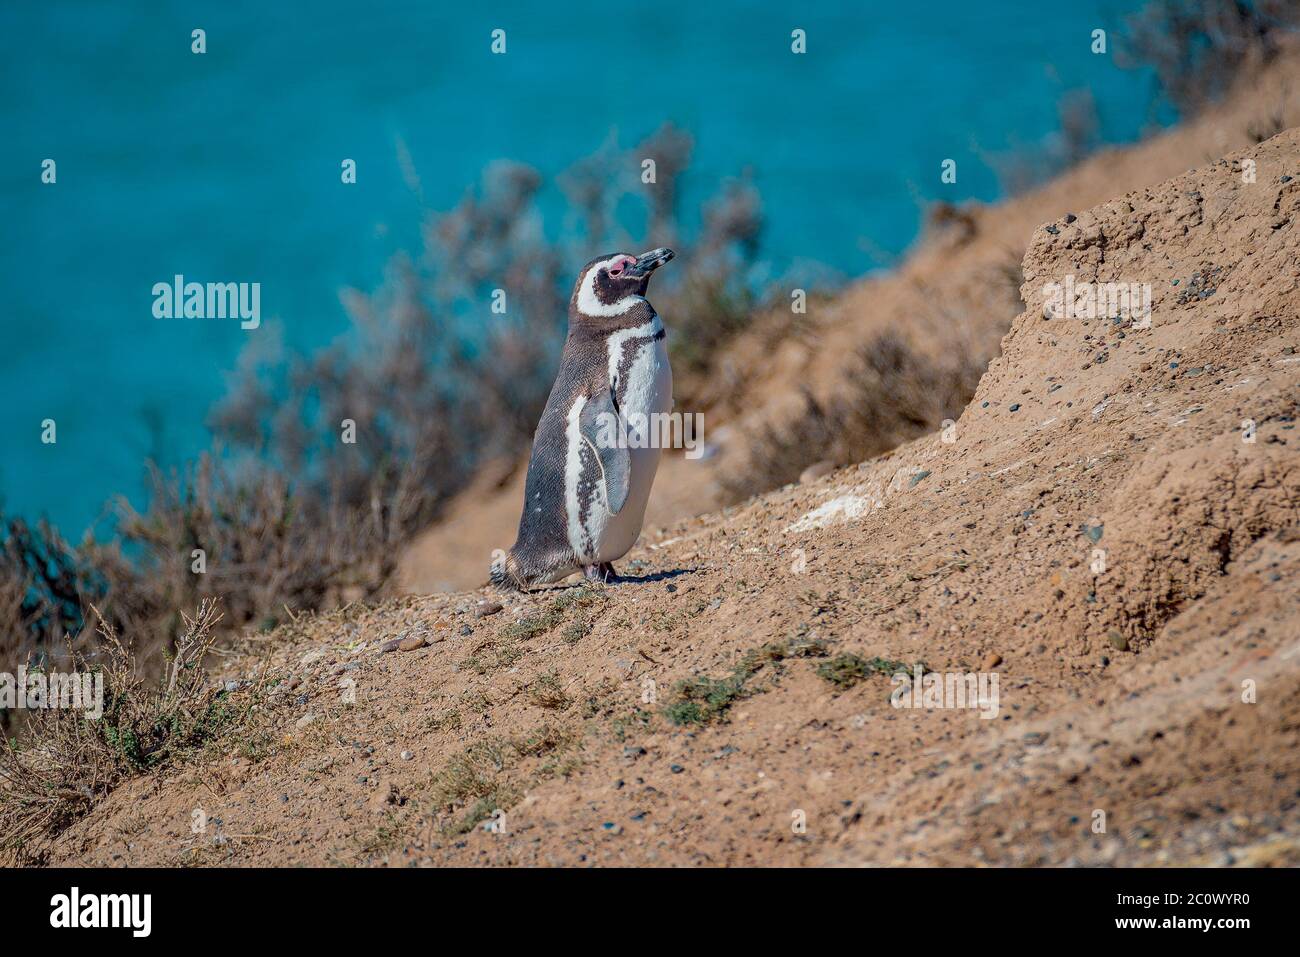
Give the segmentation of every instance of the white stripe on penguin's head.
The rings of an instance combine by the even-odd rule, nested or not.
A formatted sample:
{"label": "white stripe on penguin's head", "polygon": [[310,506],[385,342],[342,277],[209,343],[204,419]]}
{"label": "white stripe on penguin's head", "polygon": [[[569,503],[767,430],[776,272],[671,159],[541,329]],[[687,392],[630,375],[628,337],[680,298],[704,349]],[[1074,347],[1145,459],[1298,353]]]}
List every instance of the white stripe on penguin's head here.
{"label": "white stripe on penguin's head", "polygon": [[621,264],[632,257],[620,254],[609,259],[594,263],[582,278],[577,297],[577,308],[581,314],[596,317],[610,317],[624,314],[638,301],[644,300],[640,295],[627,295],[612,303],[606,303],[600,300],[595,291],[595,282],[600,270]]}

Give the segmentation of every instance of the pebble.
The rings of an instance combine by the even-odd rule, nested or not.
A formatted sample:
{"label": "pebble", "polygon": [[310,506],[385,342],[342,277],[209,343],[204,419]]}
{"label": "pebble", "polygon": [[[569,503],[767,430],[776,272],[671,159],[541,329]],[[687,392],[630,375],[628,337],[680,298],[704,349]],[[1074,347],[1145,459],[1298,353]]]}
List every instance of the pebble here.
{"label": "pebble", "polygon": [[399,651],[409,651],[418,649],[428,645],[427,637],[423,634],[415,635],[408,635],[404,634],[383,644],[380,648],[380,653],[389,653]]}
{"label": "pebble", "polygon": [[401,752],[400,756],[402,760],[407,761],[412,760],[414,756],[413,751],[405,750]]}
{"label": "pebble", "polygon": [[1001,655],[995,652],[991,652],[982,660],[980,670],[984,672],[989,672],[1000,664],[1003,660]]}
{"label": "pebble", "polygon": [[1111,646],[1117,650],[1125,652],[1128,648],[1128,642],[1126,637],[1118,631],[1113,630],[1108,633],[1108,641]]}
{"label": "pebble", "polygon": [[299,730],[303,729],[317,720],[317,716],[313,713],[309,712],[300,717],[295,723],[295,728]]}
{"label": "pebble", "polygon": [[405,803],[400,794],[399,790],[395,784],[385,781],[380,781],[375,792],[370,798],[368,802],[370,809],[376,811],[383,811],[391,805],[400,805]]}
{"label": "pebble", "polygon": [[799,477],[800,484],[809,484],[832,472],[835,467],[834,463],[828,460],[821,460],[809,466],[802,471]]}
{"label": "pebble", "polygon": [[484,599],[479,601],[474,610],[474,617],[479,618],[487,617],[498,613],[503,610],[503,606],[498,602]]}

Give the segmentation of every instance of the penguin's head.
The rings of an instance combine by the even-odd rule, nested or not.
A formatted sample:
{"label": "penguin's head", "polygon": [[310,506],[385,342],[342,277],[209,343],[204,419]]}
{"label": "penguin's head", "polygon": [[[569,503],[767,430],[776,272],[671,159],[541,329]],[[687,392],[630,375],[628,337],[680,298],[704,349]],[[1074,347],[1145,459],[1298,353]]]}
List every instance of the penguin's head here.
{"label": "penguin's head", "polygon": [[611,254],[598,257],[587,264],[579,276],[574,293],[574,305],[579,314],[589,316],[614,316],[624,313],[646,294],[650,277],[656,269],[674,258],[675,253],[670,248],[660,247],[637,256],[625,253]]}

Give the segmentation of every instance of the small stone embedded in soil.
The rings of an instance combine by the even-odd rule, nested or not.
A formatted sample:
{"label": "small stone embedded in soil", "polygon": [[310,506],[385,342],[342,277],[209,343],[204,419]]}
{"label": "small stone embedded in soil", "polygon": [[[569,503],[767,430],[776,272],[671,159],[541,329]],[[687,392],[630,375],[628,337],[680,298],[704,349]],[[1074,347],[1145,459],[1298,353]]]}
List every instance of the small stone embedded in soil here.
{"label": "small stone embedded in soil", "polygon": [[981,671],[987,672],[998,666],[1003,660],[1001,655],[995,652],[990,652],[983,660],[981,664]]}
{"label": "small stone embedded in soil", "polygon": [[808,484],[814,482],[828,474],[834,470],[835,466],[833,462],[826,460],[821,460],[809,466],[802,471],[799,477],[800,484]]}
{"label": "small stone embedded in soil", "polygon": [[684,767],[678,764],[672,764],[670,767],[670,771],[674,774],[682,773],[685,769]]}
{"label": "small stone embedded in soil", "polygon": [[485,599],[479,601],[474,610],[474,616],[477,618],[484,618],[498,613],[503,610],[503,606],[498,602]]}
{"label": "small stone embedded in soil", "polygon": [[317,720],[317,716],[313,713],[309,712],[300,717],[295,723],[295,728],[299,730],[303,729]]}
{"label": "small stone embedded in soil", "polygon": [[1108,633],[1108,640],[1111,646],[1117,650],[1125,652],[1128,648],[1128,641],[1126,637],[1118,631],[1113,630]]}
{"label": "small stone embedded in soil", "polygon": [[400,756],[402,760],[407,761],[412,760],[414,756],[413,751],[405,750],[401,752]]}
{"label": "small stone embedded in soil", "polygon": [[410,636],[400,641],[398,646],[398,650],[405,651],[409,651],[418,649],[427,646],[428,643],[424,635]]}

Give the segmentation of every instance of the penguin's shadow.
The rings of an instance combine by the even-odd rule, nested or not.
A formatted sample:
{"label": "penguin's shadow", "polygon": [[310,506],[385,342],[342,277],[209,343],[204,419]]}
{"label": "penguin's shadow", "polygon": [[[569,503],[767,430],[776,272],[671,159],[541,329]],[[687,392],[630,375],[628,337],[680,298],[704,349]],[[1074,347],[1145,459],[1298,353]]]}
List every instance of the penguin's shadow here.
{"label": "penguin's shadow", "polygon": [[700,569],[694,568],[677,568],[648,574],[641,576],[633,576],[617,574],[606,583],[610,585],[633,584],[648,584],[663,581],[667,581],[683,575],[693,574]]}
{"label": "penguin's shadow", "polygon": [[[617,574],[604,583],[606,586],[650,584],[662,581],[667,581],[683,575],[693,574],[701,569],[695,568],[678,568],[637,576]],[[540,590],[553,591],[577,589],[590,585],[589,581],[581,578],[571,583],[554,585]]]}

